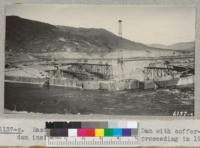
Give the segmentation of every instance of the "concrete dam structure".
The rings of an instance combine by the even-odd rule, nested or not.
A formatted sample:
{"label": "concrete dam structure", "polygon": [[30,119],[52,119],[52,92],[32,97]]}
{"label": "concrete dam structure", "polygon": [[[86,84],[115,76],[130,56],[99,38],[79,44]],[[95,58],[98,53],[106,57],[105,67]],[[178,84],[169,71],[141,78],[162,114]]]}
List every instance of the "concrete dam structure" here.
{"label": "concrete dam structure", "polygon": [[[194,61],[193,57],[171,57],[147,58],[140,58],[124,59],[123,58],[113,59],[65,59],[57,61],[48,61],[47,63],[43,63],[43,70],[46,74],[45,76],[37,77],[26,77],[6,76],[6,80],[9,81],[21,82],[30,83],[35,83],[39,84],[43,86],[58,86],[90,90],[94,89],[114,91],[116,90],[143,89],[150,89],[160,87],[165,87],[176,86],[177,84],[182,85],[193,84],[194,71],[193,73],[194,67],[193,68]],[[180,77],[183,72],[188,72],[192,75],[185,77]],[[168,81],[165,81],[167,77],[165,73],[168,73]],[[174,73],[177,73],[177,77],[173,77]],[[176,70],[178,66],[179,70]],[[159,76],[162,75],[162,78]],[[176,65],[176,69],[174,68]],[[190,68],[186,68],[190,66]]]}

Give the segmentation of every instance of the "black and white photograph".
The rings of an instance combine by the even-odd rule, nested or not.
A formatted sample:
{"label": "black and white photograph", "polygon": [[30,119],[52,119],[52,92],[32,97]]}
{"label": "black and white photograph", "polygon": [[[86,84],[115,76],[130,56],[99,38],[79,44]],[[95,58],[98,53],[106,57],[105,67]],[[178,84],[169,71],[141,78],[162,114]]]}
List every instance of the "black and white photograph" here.
{"label": "black and white photograph", "polygon": [[120,115],[161,116],[195,116],[194,105],[195,100],[194,93],[195,53],[195,8],[191,7],[156,6],[113,5],[38,4],[12,4],[6,6],[5,61],[5,78],[4,109],[5,113],[15,113],[83,115]]}

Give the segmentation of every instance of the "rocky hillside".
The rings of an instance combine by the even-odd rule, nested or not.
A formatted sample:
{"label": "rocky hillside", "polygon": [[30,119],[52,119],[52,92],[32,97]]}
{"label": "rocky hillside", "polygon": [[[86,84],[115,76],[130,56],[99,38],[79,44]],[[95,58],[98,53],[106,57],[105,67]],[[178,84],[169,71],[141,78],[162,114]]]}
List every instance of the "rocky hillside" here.
{"label": "rocky hillside", "polygon": [[155,44],[151,44],[150,46],[163,49],[169,49],[176,50],[180,50],[193,51],[195,48],[195,42],[193,41],[191,42],[182,42],[170,45]]}
{"label": "rocky hillside", "polygon": [[134,42],[126,39],[122,39],[116,35],[104,29],[88,28],[78,28],[63,26],[56,26],[41,22],[26,19],[15,16],[6,16],[6,51],[14,53],[39,53],[67,51],[68,52],[79,52],[83,53],[92,54],[106,55],[109,53],[114,52],[120,49],[127,51],[135,51],[139,52],[150,53],[154,51],[170,51],[157,48],[147,46],[143,44]]}

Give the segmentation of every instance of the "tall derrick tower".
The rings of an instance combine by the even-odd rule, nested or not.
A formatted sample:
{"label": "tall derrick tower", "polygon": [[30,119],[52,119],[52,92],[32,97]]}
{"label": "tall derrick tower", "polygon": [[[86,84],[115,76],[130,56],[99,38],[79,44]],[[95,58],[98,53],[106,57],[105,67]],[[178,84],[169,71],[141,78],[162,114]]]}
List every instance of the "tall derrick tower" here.
{"label": "tall derrick tower", "polygon": [[119,35],[122,39],[122,20],[118,20],[119,26],[119,27],[118,30],[119,28],[118,33]]}
{"label": "tall derrick tower", "polygon": [[[122,47],[119,46],[119,47],[118,52],[117,62],[118,66],[118,73],[119,71],[118,76],[119,74],[118,78],[120,79],[123,79],[124,77],[124,62],[123,55],[123,51]],[[119,44],[120,45],[121,42],[123,38],[122,35],[122,20],[118,20],[118,33],[120,38],[119,39]]]}

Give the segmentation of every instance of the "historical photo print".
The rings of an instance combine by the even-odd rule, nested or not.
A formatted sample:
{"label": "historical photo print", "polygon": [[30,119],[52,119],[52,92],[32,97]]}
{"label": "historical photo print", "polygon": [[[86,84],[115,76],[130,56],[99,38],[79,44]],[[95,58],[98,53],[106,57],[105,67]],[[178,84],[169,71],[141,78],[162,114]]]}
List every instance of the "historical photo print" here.
{"label": "historical photo print", "polygon": [[58,114],[91,115],[91,114],[106,115],[132,115],[155,116],[175,116],[179,115],[194,116],[194,86],[195,42],[195,9],[190,7],[142,7],[127,5],[122,6],[118,5],[73,5],[43,4],[14,4],[6,7],[5,74],[5,113],[27,113]]}

